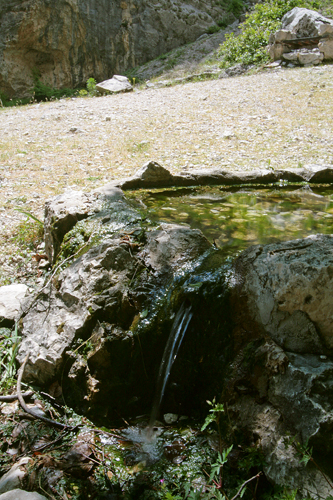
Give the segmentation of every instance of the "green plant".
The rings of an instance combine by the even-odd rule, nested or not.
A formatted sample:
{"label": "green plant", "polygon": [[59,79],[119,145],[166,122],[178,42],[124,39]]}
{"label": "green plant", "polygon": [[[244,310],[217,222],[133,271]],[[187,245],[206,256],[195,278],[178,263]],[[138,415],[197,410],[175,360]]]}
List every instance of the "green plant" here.
{"label": "green plant", "polygon": [[14,381],[13,381],[16,371],[15,359],[21,338],[18,335],[18,328],[16,323],[13,332],[9,329],[5,328],[0,328],[0,363],[2,375],[0,381],[1,392],[7,389],[13,385]]}
{"label": "green plant", "polygon": [[269,59],[266,48],[270,34],[280,28],[283,15],[293,8],[297,7],[319,8],[321,2],[309,0],[268,0],[263,3],[258,3],[242,25],[241,32],[238,36],[232,33],[226,36],[226,41],[220,46],[219,55],[222,59],[221,67],[228,67],[235,63],[250,64],[260,64],[265,62]]}
{"label": "green plant", "polygon": [[297,435],[293,437],[287,437],[284,441],[285,447],[293,446],[300,460],[300,463],[304,463],[306,467],[306,465],[310,462],[317,468],[325,480],[333,491],[333,485],[323,470],[314,459],[312,456],[313,452],[313,447],[310,447],[308,441],[302,443],[297,439]]}
{"label": "green plant", "polygon": [[220,31],[221,27],[217,24],[218,25],[213,25],[208,28],[206,32],[208,33],[206,34],[213,34],[219,31]]}
{"label": "green plant", "polygon": [[226,28],[234,19],[233,15],[229,13],[225,15],[222,18],[217,21],[217,26],[221,28],[222,29]]}
{"label": "green plant", "polygon": [[13,98],[9,98],[7,95],[0,91],[0,107],[11,107],[19,105],[23,105],[31,103],[33,101],[33,97],[23,98],[24,99]]}
{"label": "green plant", "polygon": [[207,400],[207,403],[212,407],[209,411],[209,413],[206,418],[204,423],[201,428],[201,431],[204,431],[211,423],[215,422],[219,428],[220,419],[220,415],[224,412],[224,405],[219,403],[216,403],[215,398],[214,398],[212,402]]}
{"label": "green plant", "polygon": [[218,490],[222,489],[223,483],[223,467],[226,463],[228,459],[228,456],[232,449],[233,449],[233,445],[230,446],[230,447],[222,451],[222,453],[218,453],[217,461],[211,466],[211,473],[209,477],[209,479],[215,486]]}
{"label": "green plant", "polygon": [[96,90],[96,80],[93,78],[89,78],[86,83],[86,87],[88,92],[90,96],[96,95],[97,91]]}
{"label": "green plant", "polygon": [[242,12],[244,8],[244,1],[242,0],[231,0],[230,2],[229,0],[227,7],[227,11],[230,12],[234,14],[236,18],[238,18]]}
{"label": "green plant", "polygon": [[[36,217],[32,214],[24,211],[20,209],[16,209],[28,217],[25,221],[21,221],[17,227],[16,232],[13,237],[17,244],[18,244],[23,248],[28,248],[34,251],[38,244],[42,242],[44,234],[44,224]],[[33,221],[29,221],[30,218]]]}
{"label": "green plant", "polygon": [[20,212],[21,213],[25,215],[29,218],[30,218],[36,222],[44,228],[44,223],[32,214],[30,212],[26,211],[23,210],[19,208],[15,208],[15,210]]}
{"label": "green plant", "polygon": [[37,68],[32,71],[34,85],[32,89],[32,95],[33,93],[32,99],[38,101],[49,101],[59,99],[63,97],[72,97],[77,95],[78,91],[75,89],[65,88],[59,89],[53,88],[48,85],[44,83],[40,80],[41,75]]}

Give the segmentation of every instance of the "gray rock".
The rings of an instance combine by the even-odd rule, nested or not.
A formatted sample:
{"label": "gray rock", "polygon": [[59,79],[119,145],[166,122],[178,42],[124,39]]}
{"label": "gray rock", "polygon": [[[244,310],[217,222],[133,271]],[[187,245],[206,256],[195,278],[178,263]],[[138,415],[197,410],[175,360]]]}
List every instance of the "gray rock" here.
{"label": "gray rock", "polygon": [[322,62],[324,58],[324,54],[319,49],[303,49],[295,50],[291,52],[285,53],[282,54],[282,58],[287,61],[289,61],[295,64],[304,65],[311,65],[309,64],[317,65]]}
{"label": "gray rock", "polygon": [[15,489],[20,487],[24,478],[26,477],[27,471],[25,467],[32,459],[28,457],[20,458],[20,461],[12,466],[10,470],[0,478],[0,490],[1,498],[3,493],[8,492]]}
{"label": "gray rock", "polygon": [[295,7],[283,16],[282,21],[282,29],[290,32],[298,38],[321,36],[328,34],[333,34],[333,20],[325,17],[320,14],[319,13],[305,8]]}
{"label": "gray rock", "polygon": [[91,193],[85,193],[78,191],[68,191],[46,202],[45,207],[44,232],[45,242],[45,252],[48,257],[50,263],[55,263],[60,247],[64,237],[75,225],[79,221],[85,219],[94,213],[98,213],[105,202],[119,200],[123,198],[123,193],[114,186],[108,185]]}
{"label": "gray rock", "polygon": [[253,247],[245,251],[238,263],[241,270],[239,276],[243,281],[242,289],[248,298],[249,309],[253,318],[273,340],[286,349],[292,348],[293,352],[326,354],[333,351],[332,320],[332,313],[333,279],[331,271],[333,264],[333,237],[329,235],[312,235],[302,240],[295,240],[291,242]]}
{"label": "gray rock", "polygon": [[246,431],[256,438],[252,445],[257,447],[259,445],[265,457],[265,464],[263,468],[266,476],[271,483],[284,487],[287,485],[291,489],[296,489],[303,499],[309,497],[314,499],[327,498],[330,494],[330,488],[320,471],[310,464],[306,465],[301,463],[296,450],[292,445],[287,445],[288,437],[286,428],[284,424],[284,418],[280,411],[269,402],[259,403],[255,401],[253,397],[247,395],[239,398],[236,404],[228,408],[229,415],[233,418],[233,422],[237,423],[242,429],[246,429]]}
{"label": "gray rock", "polygon": [[118,75],[114,75],[112,78],[96,84],[96,90],[103,94],[108,93],[116,93],[132,91],[133,89],[132,85],[127,77]]}
{"label": "gray rock", "polygon": [[78,221],[88,217],[93,210],[95,206],[99,206],[96,195],[87,195],[86,193],[74,191],[66,191],[66,192],[46,202],[45,207],[44,232],[45,234],[45,252],[48,256],[49,262],[54,263],[64,236],[67,232],[71,230]]}
{"label": "gray rock", "polygon": [[322,166],[310,165],[304,168],[300,168],[279,170],[254,170],[250,172],[238,171],[233,172],[220,170],[213,170],[182,172],[176,175],[172,175],[167,169],[161,166],[157,162],[150,161],[131,178],[122,179],[109,184],[110,187],[117,187],[125,190],[128,189],[153,188],[172,186],[219,185],[257,184],[255,183],[268,184],[285,180],[292,182],[300,182],[305,181],[315,183],[333,182],[333,168]]}
{"label": "gray rock", "polygon": [[320,51],[323,55],[325,60],[332,60],[333,58],[333,39],[324,39],[326,40],[321,40],[318,45],[318,47]]}
{"label": "gray rock", "polygon": [[13,490],[8,492],[0,495],[0,500],[46,500],[48,499],[44,496],[36,492],[29,492],[19,489],[15,489]]}
{"label": "gray rock", "polygon": [[231,404],[228,411],[231,419],[238,428],[245,429],[262,448],[266,464],[263,468],[268,479],[276,484],[298,490],[302,497],[326,498],[329,493],[328,484],[319,470],[310,463],[306,466],[300,460],[301,455],[294,446],[288,444],[288,436],[294,436],[297,443],[306,443],[321,455],[321,466],[330,474],[330,457],[333,447],[333,441],[330,430],[333,425],[333,361],[332,319],[333,265],[333,237],[329,235],[313,235],[305,239],[263,246],[258,245],[248,249],[235,261],[232,293],[233,315],[235,326],[233,335],[235,354],[229,386]]}
{"label": "gray rock", "polygon": [[28,287],[23,284],[13,284],[9,285],[0,287],[0,326],[10,325],[15,321],[22,311],[22,306],[26,299],[28,295]]}
{"label": "gray rock", "polygon": [[178,268],[196,258],[200,254],[209,249],[211,245],[207,239],[202,235],[201,231],[178,225],[162,223],[157,231],[152,231],[147,234],[147,244],[144,249],[139,255],[143,258],[147,266],[151,266],[156,270],[164,270],[167,268]]}
{"label": "gray rock", "polygon": [[[233,298],[235,324],[234,339],[239,358],[234,364],[234,388],[239,394],[241,386],[247,394],[253,394],[254,389],[261,401],[265,401],[269,410],[264,410],[264,406],[256,407],[261,416],[256,415],[254,423],[250,423],[241,402],[234,405],[235,419],[239,418],[238,425],[252,428],[260,438],[267,461],[265,472],[268,478],[280,485],[287,484],[312,498],[327,497],[327,484],[322,475],[313,467],[304,468],[292,447],[285,447],[286,435],[290,434],[302,443],[309,442],[315,451],[330,456],[333,446],[330,429],[333,425],[332,389],[333,379],[332,295],[333,291],[333,237],[329,235],[312,235],[307,238],[289,242],[248,248],[235,262]],[[269,432],[265,423],[266,411],[273,415],[273,407],[275,413]],[[248,411],[253,413],[256,404],[251,396],[246,398]],[[251,358],[251,367],[249,371],[244,370],[249,355]],[[245,324],[248,334],[241,336]],[[323,467],[327,465],[323,455]]]}
{"label": "gray rock", "polygon": [[[106,240],[102,245],[98,245],[89,251],[60,274],[57,283],[58,290],[51,289],[33,305],[23,320],[23,337],[19,350],[18,359],[22,361],[27,353],[31,353],[25,372],[25,378],[44,384],[56,376],[63,365],[65,353],[76,338],[83,337],[95,321],[94,317],[101,309],[103,305],[107,312],[107,318],[111,321],[119,315],[118,321],[122,323],[122,319],[126,312],[122,312],[124,288],[121,280],[128,280],[133,274],[137,262],[121,245],[121,240]],[[101,295],[104,290],[108,290],[107,297],[101,300]]]}
{"label": "gray rock", "polygon": [[269,401],[277,408],[287,421],[290,428],[294,429],[305,444],[311,438],[311,443],[323,452],[332,452],[333,439],[330,435],[329,430],[333,424],[333,409],[331,403],[332,399],[333,373],[333,362],[318,355],[287,353],[289,363],[285,371],[277,374],[272,377],[269,384],[268,395]]}
{"label": "gray rock", "polygon": [[169,413],[167,413],[163,415],[164,420],[167,425],[170,425],[176,423],[179,417],[177,414]]}
{"label": "gray rock", "polygon": [[142,168],[138,170],[132,178],[126,179],[121,183],[122,189],[130,189],[138,187],[160,187],[165,186],[172,185],[173,177],[171,173],[165,168],[161,166],[156,162],[152,161],[148,161]]}

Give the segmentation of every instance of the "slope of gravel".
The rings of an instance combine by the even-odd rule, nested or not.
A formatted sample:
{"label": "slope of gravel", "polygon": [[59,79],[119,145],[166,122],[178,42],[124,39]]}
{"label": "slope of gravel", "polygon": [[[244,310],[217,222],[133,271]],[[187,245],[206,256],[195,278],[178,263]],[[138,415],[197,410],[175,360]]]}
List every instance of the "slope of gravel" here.
{"label": "slope of gravel", "polygon": [[22,250],[22,240],[28,239],[29,225],[24,215],[15,209],[20,208],[42,218],[45,199],[69,189],[90,190],[111,180],[130,175],[148,160],[155,160],[175,173],[183,170],[221,168],[225,170],[264,168],[280,168],[333,163],[333,65],[316,67],[268,70],[260,74],[143,90],[125,94],[94,98],[81,98],[29,105],[22,107],[0,109],[0,267],[0,285],[16,281],[33,281],[36,275],[36,266],[30,258],[35,249]]}

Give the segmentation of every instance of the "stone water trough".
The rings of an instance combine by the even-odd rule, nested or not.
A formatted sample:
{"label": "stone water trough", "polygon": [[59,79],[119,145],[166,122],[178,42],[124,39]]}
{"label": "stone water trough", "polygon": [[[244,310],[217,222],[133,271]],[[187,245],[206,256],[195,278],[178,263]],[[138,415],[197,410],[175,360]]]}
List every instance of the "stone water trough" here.
{"label": "stone water trough", "polygon": [[[51,279],[38,293],[23,304],[19,323],[22,340],[17,359],[21,364],[28,353],[30,357],[25,370],[25,380],[48,389],[55,382],[61,384],[67,403],[95,421],[110,425],[116,421],[118,414],[126,418],[150,411],[159,365],[175,314],[184,303],[192,307],[193,315],[178,356],[181,362],[175,363],[163,405],[163,411],[192,416],[205,415],[205,399],[222,395],[234,433],[241,434],[249,446],[259,447],[265,455],[264,473],[270,482],[298,490],[302,497],[327,498],[331,493],[327,478],[332,478],[333,424],[333,235],[316,235],[288,242],[250,247],[227,267],[224,255],[197,230],[187,226],[163,223],[153,226],[142,217],[140,204],[125,197],[124,188],[199,184],[200,180],[207,184],[227,183],[268,183],[284,179],[318,182],[333,182],[333,168],[314,168],[244,174],[230,174],[220,171],[174,176],[158,164],[150,162],[135,177],[114,183],[92,193],[68,192],[49,201],[46,206],[45,229],[46,250],[54,271]],[[311,444],[317,465],[305,464],[295,447],[286,445],[287,435],[296,436],[298,442]]]}
{"label": "stone water trough", "polygon": [[296,7],[282,17],[282,26],[280,30],[270,35],[269,42],[267,49],[270,56],[273,61],[282,60],[295,65],[317,65],[324,61],[333,59],[333,20],[325,17],[314,11],[303,8]]}

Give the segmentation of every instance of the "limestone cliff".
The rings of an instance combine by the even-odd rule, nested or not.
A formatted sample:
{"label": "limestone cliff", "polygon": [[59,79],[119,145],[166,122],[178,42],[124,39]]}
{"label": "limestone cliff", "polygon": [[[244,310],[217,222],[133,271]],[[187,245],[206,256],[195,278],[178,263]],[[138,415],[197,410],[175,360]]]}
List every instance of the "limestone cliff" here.
{"label": "limestone cliff", "polygon": [[33,83],[32,70],[37,69],[40,73],[43,81],[53,87],[74,87],[84,84],[87,79],[92,76],[100,81],[139,65],[185,43],[192,42],[223,16],[224,11],[220,3],[203,0],[187,0],[183,2],[179,0],[56,0],[0,0],[0,91],[11,97],[27,95]]}

